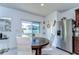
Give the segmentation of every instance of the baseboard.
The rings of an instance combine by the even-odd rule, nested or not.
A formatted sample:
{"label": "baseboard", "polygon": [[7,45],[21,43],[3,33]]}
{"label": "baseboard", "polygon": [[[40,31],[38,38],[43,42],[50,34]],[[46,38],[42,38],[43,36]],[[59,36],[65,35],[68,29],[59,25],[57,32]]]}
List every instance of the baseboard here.
{"label": "baseboard", "polygon": [[66,52],[72,55],[73,53],[61,48],[57,47],[56,48]]}

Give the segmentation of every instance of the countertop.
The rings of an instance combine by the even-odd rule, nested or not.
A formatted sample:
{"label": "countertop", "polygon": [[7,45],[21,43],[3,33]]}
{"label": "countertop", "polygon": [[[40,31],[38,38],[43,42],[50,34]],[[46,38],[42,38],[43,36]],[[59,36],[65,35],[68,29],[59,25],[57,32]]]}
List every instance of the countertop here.
{"label": "countertop", "polygon": [[0,38],[0,40],[5,40],[9,38],[7,38]]}

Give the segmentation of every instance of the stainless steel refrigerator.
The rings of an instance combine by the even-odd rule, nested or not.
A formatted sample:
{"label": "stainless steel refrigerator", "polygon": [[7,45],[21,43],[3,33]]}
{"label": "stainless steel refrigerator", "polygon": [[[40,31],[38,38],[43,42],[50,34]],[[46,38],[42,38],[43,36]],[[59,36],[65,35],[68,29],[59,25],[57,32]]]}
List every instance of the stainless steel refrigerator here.
{"label": "stainless steel refrigerator", "polygon": [[[54,38],[54,42],[53,42],[55,47],[60,48],[61,49],[69,52],[72,53],[72,35],[74,34],[72,33],[72,19],[63,19],[63,20],[57,22],[59,29],[57,29],[57,35],[56,35],[56,38]],[[59,23],[59,24],[58,23]],[[57,39],[56,39],[57,38]],[[55,43],[54,42],[55,42]]]}
{"label": "stainless steel refrigerator", "polygon": [[63,21],[62,32],[62,38],[64,42],[62,49],[63,49],[72,53],[72,35],[73,37],[72,28],[72,19],[63,19],[65,20],[61,20]]}

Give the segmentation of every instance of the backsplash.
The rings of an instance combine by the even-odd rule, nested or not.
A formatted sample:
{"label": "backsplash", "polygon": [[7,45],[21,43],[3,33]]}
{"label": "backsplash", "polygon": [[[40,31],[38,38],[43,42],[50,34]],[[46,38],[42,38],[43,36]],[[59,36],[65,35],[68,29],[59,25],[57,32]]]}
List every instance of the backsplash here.
{"label": "backsplash", "polygon": [[73,30],[75,31],[75,36],[79,36],[79,27],[77,27]]}
{"label": "backsplash", "polygon": [[77,27],[76,26],[75,31],[79,31],[79,27]]}

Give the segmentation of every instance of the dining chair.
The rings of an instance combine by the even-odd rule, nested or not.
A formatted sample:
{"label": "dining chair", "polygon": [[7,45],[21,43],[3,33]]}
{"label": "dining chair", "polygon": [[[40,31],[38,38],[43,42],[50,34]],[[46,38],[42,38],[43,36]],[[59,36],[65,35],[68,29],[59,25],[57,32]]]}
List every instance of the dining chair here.
{"label": "dining chair", "polygon": [[17,54],[20,55],[32,55],[32,47],[31,49],[32,42],[32,38],[22,37],[17,37],[16,42],[17,40]]}
{"label": "dining chair", "polygon": [[45,55],[52,52],[53,48],[53,44],[52,46],[54,40],[54,36],[55,37],[52,33],[50,39],[47,40],[49,40],[49,44],[42,49],[42,52],[45,52],[42,54],[46,54]]}

